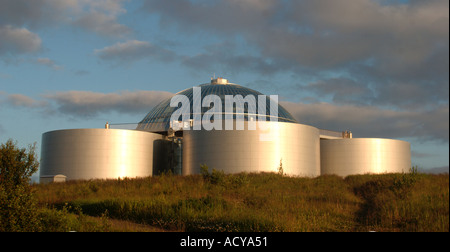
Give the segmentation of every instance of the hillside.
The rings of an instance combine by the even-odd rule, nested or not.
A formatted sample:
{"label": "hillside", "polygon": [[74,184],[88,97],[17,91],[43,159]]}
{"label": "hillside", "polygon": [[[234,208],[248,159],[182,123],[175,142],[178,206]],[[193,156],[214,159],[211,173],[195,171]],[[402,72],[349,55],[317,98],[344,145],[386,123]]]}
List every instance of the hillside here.
{"label": "hillside", "polygon": [[206,171],[202,175],[186,176],[163,175],[145,178],[108,180],[77,181],[33,186],[39,203],[42,208],[42,220],[47,223],[47,231],[209,231],[304,231],[308,232],[335,231],[351,232],[360,231],[449,231],[449,174],[436,175],[416,173],[406,174],[360,175],[343,178],[336,176],[322,176],[315,178],[294,178],[272,173],[227,175],[214,171],[210,173]]}

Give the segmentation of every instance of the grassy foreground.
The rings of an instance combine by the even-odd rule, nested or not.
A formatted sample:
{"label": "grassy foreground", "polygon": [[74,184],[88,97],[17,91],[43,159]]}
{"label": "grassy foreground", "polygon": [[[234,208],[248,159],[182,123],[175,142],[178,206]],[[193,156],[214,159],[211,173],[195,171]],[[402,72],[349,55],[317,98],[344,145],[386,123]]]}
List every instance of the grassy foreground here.
{"label": "grassy foreground", "polygon": [[33,186],[41,208],[41,219],[46,225],[46,231],[246,231],[254,232],[263,231],[306,231],[310,232],[333,231],[351,232],[356,231],[427,231],[449,232],[449,174],[437,175],[415,173],[407,174],[357,175],[344,178],[336,176],[322,176],[315,178],[296,178],[283,176],[274,173],[226,175],[215,171],[211,173],[206,171],[202,175],[186,176],[163,175],[154,177],[130,179],[77,181]]}

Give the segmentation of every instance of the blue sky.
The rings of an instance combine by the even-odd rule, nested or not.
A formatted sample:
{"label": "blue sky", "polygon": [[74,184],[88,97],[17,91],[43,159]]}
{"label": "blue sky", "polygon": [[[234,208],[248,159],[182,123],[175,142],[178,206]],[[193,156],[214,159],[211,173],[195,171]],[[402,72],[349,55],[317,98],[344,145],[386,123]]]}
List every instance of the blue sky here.
{"label": "blue sky", "polygon": [[101,128],[106,123],[137,123],[160,101],[181,90],[209,81],[214,74],[269,95],[279,95],[279,101],[301,123],[335,131],[351,130],[354,137],[373,137],[403,139],[411,143],[413,164],[424,170],[449,170],[449,0],[406,1],[384,0],[322,0],[318,1],[270,0],[96,0],[0,0],[0,143],[12,137],[21,147],[36,142],[39,154],[42,133],[52,130],[74,128]]}

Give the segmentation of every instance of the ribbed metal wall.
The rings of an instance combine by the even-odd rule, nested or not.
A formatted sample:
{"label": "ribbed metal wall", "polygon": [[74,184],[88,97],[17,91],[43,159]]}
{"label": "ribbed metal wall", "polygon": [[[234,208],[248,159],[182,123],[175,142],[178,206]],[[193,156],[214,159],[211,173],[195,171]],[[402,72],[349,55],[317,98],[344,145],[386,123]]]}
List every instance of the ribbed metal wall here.
{"label": "ribbed metal wall", "polygon": [[273,122],[266,122],[262,123],[264,127],[270,127],[269,130],[262,129],[258,126],[253,130],[248,130],[248,122],[245,122],[244,130],[223,130],[201,131],[189,130],[183,132],[183,175],[196,174],[200,173],[200,165],[205,164],[211,169],[221,170],[227,173],[254,172],[277,172],[281,161],[284,174],[294,176],[303,176],[314,177],[320,175],[320,149],[319,130],[314,127],[295,123]]}
{"label": "ribbed metal wall", "polygon": [[67,180],[82,179],[102,179],[124,177],[139,177],[152,176],[153,170],[154,145],[156,141],[161,141],[162,136],[157,134],[146,132],[131,130],[109,129],[71,129],[67,130],[60,130],[48,132],[43,134],[42,139],[40,175],[44,176],[61,174],[67,176]]}
{"label": "ribbed metal wall", "polygon": [[320,146],[321,152],[321,175],[332,174],[342,176],[346,176],[356,174],[366,174],[395,173],[409,172],[411,165],[411,160],[410,143],[400,140],[369,138],[353,138],[351,139],[321,140]]}

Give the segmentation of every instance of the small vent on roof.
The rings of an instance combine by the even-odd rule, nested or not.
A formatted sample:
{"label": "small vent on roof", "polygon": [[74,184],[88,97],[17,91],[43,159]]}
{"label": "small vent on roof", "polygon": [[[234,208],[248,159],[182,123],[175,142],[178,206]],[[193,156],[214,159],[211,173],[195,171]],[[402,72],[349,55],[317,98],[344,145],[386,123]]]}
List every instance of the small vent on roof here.
{"label": "small vent on roof", "polygon": [[224,78],[219,77],[214,79],[213,77],[211,80],[211,84],[227,84],[228,82],[228,80]]}

